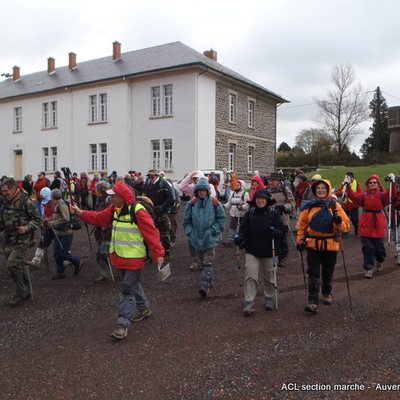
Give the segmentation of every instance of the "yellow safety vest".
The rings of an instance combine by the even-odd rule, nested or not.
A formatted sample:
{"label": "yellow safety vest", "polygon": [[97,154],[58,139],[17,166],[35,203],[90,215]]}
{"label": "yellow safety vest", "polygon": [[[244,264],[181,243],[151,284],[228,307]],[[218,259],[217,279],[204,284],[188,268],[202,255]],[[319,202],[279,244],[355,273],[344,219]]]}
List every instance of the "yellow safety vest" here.
{"label": "yellow safety vest", "polygon": [[[146,247],[144,243],[144,239],[139,229],[138,225],[132,222],[131,214],[131,206],[128,206],[129,213],[120,217],[117,212],[114,211],[112,229],[112,237],[110,245],[110,253],[115,253],[122,258],[144,258],[147,254]],[[135,214],[140,210],[146,208],[137,202],[135,209]]]}
{"label": "yellow safety vest", "polygon": [[[355,179],[351,184],[350,186],[354,193],[355,192],[357,191],[357,182]],[[347,194],[343,202],[343,203],[350,202],[348,203],[353,203],[353,201],[347,197]],[[343,188],[344,192],[345,190],[345,185]]]}

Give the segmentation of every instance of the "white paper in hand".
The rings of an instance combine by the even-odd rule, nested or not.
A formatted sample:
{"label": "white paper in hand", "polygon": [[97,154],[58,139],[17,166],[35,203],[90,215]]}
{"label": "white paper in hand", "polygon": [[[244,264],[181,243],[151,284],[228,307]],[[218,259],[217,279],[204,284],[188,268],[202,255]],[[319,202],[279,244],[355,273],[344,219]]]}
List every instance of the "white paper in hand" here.
{"label": "white paper in hand", "polygon": [[161,281],[165,281],[171,274],[170,262],[162,268],[158,267],[159,274],[159,278]]}

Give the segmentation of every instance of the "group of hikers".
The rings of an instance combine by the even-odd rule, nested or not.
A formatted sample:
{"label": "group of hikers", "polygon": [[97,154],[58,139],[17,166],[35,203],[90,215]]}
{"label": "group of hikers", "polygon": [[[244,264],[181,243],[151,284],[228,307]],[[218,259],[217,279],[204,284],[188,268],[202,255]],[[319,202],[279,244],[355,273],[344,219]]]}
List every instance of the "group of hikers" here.
{"label": "group of hikers", "polygon": [[[181,181],[179,188],[188,198],[181,223],[188,238],[188,246],[191,257],[190,271],[201,270],[198,293],[202,299],[209,295],[214,275],[216,249],[225,230],[227,209],[230,217],[228,237],[222,244],[245,250],[244,296],[243,315],[253,315],[260,279],[263,283],[264,309],[269,310],[278,309],[277,267],[287,267],[289,254],[288,235],[289,230],[302,259],[303,250],[307,250],[308,298],[305,311],[315,314],[321,301],[327,305],[333,304],[332,285],[337,255],[341,248],[343,236],[348,235],[351,219],[355,234],[361,237],[365,278],[372,278],[373,272],[381,270],[386,254],[384,239],[387,233],[386,208],[390,207],[389,223],[397,236],[397,190],[400,178],[391,173],[386,178],[390,183],[389,191],[382,188],[379,176],[373,175],[366,180],[364,191],[351,172],[347,173],[334,197],[329,181],[316,174],[308,181],[306,174],[298,173],[294,189],[286,183],[282,172],[273,172],[262,177],[257,173],[252,177],[250,191],[243,180],[237,179],[223,205],[216,197],[215,187],[201,171],[192,171]],[[65,178],[66,189],[63,184],[52,188],[48,181],[36,195],[36,205],[31,200],[32,194],[21,188],[12,177],[2,177],[0,187],[4,202],[0,209],[0,231],[4,231],[4,250],[8,269],[16,285],[15,293],[8,305],[16,307],[32,296],[29,268],[40,265],[45,250],[53,242],[53,255],[57,268],[53,280],[65,279],[66,264],[72,264],[75,275],[81,271],[83,262],[71,252],[74,228],[73,220],[78,218],[93,226],[97,244],[96,259],[100,275],[94,283],[103,283],[111,280],[114,268],[119,271],[122,279],[122,291],[116,326],[110,335],[117,340],[126,338],[131,321],[139,321],[152,315],[141,280],[141,271],[146,264],[150,251],[159,269],[171,259],[176,237],[176,229],[179,204],[174,186],[162,171],[152,169],[147,172],[143,191],[138,192],[131,180],[118,178],[111,182],[98,179],[94,186],[95,201],[88,205],[77,196],[73,186],[77,184],[73,176]],[[41,230],[41,238],[32,261],[25,261],[27,248],[35,243],[35,232]],[[292,232],[289,219],[298,210],[296,228]],[[363,211],[359,220],[359,207]],[[297,230],[297,239],[292,235]],[[400,248],[398,262],[400,266]]]}

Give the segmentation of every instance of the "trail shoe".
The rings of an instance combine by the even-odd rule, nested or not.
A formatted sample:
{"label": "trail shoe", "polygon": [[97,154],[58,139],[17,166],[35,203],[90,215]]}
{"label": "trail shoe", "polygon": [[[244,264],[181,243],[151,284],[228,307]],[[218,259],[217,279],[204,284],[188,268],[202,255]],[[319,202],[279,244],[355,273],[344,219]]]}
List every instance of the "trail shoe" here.
{"label": "trail shoe", "polygon": [[209,292],[209,288],[204,287],[206,286],[201,286],[199,290],[199,293],[202,298],[206,298]]}
{"label": "trail shoe", "polygon": [[377,262],[376,265],[376,271],[381,271],[382,269],[383,263],[381,262]]}
{"label": "trail shoe", "polygon": [[58,272],[57,274],[52,277],[52,280],[57,280],[62,279],[66,277],[65,273],[63,271],[62,273]]}
{"label": "trail shoe", "polygon": [[150,309],[141,310],[137,309],[136,309],[134,311],[133,317],[132,315],[131,321],[136,322],[138,322],[144,319],[144,318],[148,318],[152,313]]}
{"label": "trail shoe", "polygon": [[278,267],[286,267],[287,265],[287,260],[286,256],[285,258],[280,258],[279,256],[278,261]]}
{"label": "trail shoe", "polygon": [[97,284],[108,282],[110,281],[110,278],[102,275],[100,276],[99,277],[94,279],[94,283]]}
{"label": "trail shoe", "polygon": [[323,299],[323,303],[326,305],[331,305],[333,301],[333,299],[331,295],[327,295],[329,296],[324,296]]}
{"label": "trail shoe", "polygon": [[373,271],[371,268],[370,270],[366,270],[365,275],[364,274],[365,278],[370,279],[371,279],[373,275]]}
{"label": "trail shoe", "polygon": [[80,272],[82,268],[84,263],[82,262],[84,261],[80,261],[79,265],[77,266],[75,266],[74,275],[80,274],[78,273]]}
{"label": "trail shoe", "polygon": [[31,297],[31,294],[27,292],[26,293],[22,295],[18,294],[14,295],[14,297],[7,303],[12,307],[16,307],[22,304],[23,302]]}
{"label": "trail shoe", "polygon": [[307,312],[314,313],[316,313],[318,308],[318,305],[316,304],[311,303],[306,305],[304,310]]}
{"label": "trail shoe", "polygon": [[116,339],[120,340],[124,339],[127,335],[127,329],[123,328],[117,326],[115,330],[112,332],[110,336]]}
{"label": "trail shoe", "polygon": [[243,314],[247,316],[251,315],[254,311],[254,302],[252,301],[249,301],[245,302],[245,307],[243,309]]}
{"label": "trail shoe", "polygon": [[27,265],[36,269],[40,267],[41,261],[42,260],[36,257],[34,257],[31,261],[27,261],[26,263]]}
{"label": "trail shoe", "polygon": [[274,303],[273,298],[267,297],[265,299],[265,309],[268,310],[273,310],[274,308]]}
{"label": "trail shoe", "polygon": [[200,263],[193,263],[189,268],[191,272],[193,272],[201,268],[199,267],[201,266]]}

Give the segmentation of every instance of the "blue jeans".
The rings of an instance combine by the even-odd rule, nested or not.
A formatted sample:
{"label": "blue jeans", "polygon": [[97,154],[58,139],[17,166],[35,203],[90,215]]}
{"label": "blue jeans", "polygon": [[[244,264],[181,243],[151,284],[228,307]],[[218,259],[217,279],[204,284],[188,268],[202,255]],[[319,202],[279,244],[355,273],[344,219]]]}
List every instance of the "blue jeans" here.
{"label": "blue jeans", "polygon": [[143,311],[149,307],[149,303],[142,286],[141,287],[140,280],[141,270],[131,270],[121,269],[123,278],[122,297],[119,303],[119,310],[117,322],[117,326],[127,329],[130,325],[135,308]]}
{"label": "blue jeans", "polygon": [[72,244],[73,234],[65,236],[59,236],[55,235],[55,238],[53,246],[53,256],[55,260],[57,267],[57,273],[63,273],[65,270],[65,266],[63,265],[63,261],[66,260],[70,261],[74,266],[74,267],[78,267],[80,263],[80,259],[71,253],[70,249]]}
{"label": "blue jeans", "polygon": [[361,236],[361,240],[363,256],[364,257],[363,262],[363,268],[366,270],[372,270],[375,266],[375,260],[380,263],[384,262],[386,255],[386,250],[384,244],[384,238],[376,238]]}

